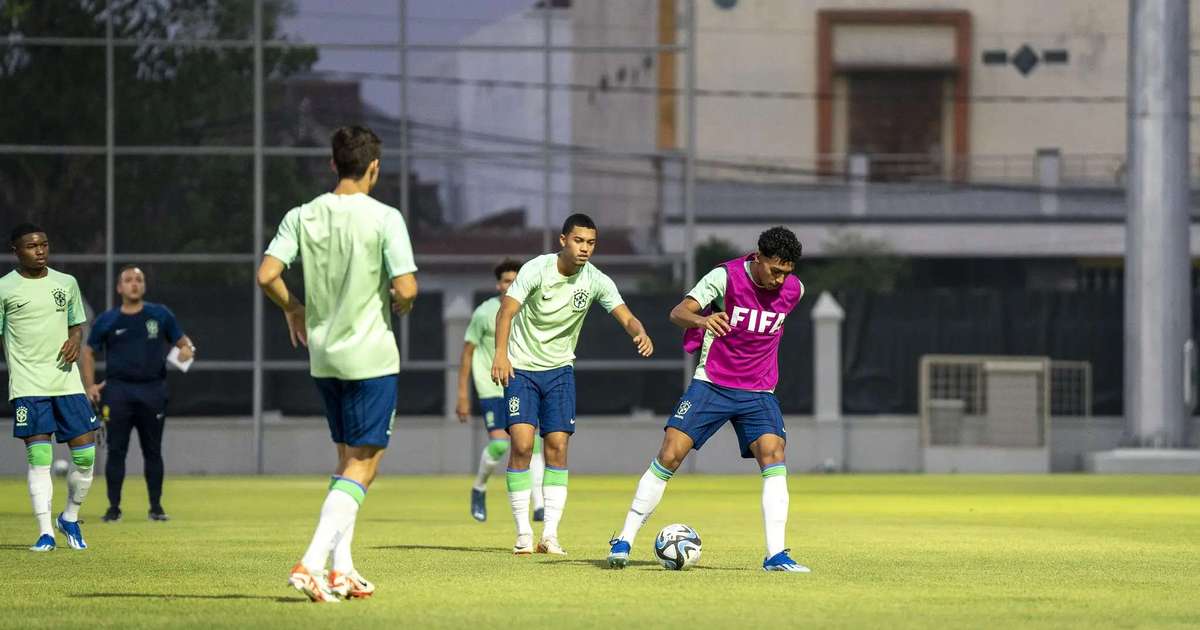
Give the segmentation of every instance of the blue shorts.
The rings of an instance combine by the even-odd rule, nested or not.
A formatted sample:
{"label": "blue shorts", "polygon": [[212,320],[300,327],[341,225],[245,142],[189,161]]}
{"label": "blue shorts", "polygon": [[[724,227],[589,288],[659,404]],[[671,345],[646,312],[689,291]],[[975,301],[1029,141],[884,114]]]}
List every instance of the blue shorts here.
{"label": "blue shorts", "polygon": [[11,401],[15,416],[13,436],[17,438],[26,438],[36,435],[55,433],[57,442],[63,443],[99,428],[96,413],[86,396],[81,393],[61,396],[31,397],[19,397]]}
{"label": "blue shorts", "polygon": [[666,425],[682,431],[694,441],[693,449],[697,450],[728,421],[733,423],[743,458],[754,458],[749,446],[764,435],[771,434],[787,439],[780,406],[774,394],[767,392],[756,392],[722,387],[694,378]]}
{"label": "blue shorts", "polygon": [[565,366],[551,370],[539,371],[514,370],[514,375],[505,390],[507,422],[506,426],[510,427],[515,424],[530,424],[539,429],[541,437],[556,432],[575,433],[575,413],[576,393],[573,366]]}
{"label": "blue shorts", "polygon": [[392,432],[398,392],[397,375],[393,374],[364,380],[344,380],[333,378],[313,378],[322,397],[333,442],[353,446],[375,446],[386,448]]}
{"label": "blue shorts", "polygon": [[486,430],[489,432],[496,430],[506,430],[506,421],[507,407],[503,396],[498,397],[482,398],[478,400],[482,411]]}

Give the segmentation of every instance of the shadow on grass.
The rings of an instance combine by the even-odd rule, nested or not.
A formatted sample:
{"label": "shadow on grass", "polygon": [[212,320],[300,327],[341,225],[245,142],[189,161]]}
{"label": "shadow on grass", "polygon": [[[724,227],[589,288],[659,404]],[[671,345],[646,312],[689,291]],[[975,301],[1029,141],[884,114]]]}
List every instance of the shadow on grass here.
{"label": "shadow on grass", "polygon": [[[608,571],[619,571],[609,567],[606,557],[605,559],[574,559],[560,561],[564,563],[579,565],[588,565]],[[645,560],[630,560],[626,568],[651,568],[664,570],[658,562]],[[743,571],[743,569],[720,567],[713,567],[702,565],[697,565],[688,569],[688,571]]]}
{"label": "shadow on grass", "polygon": [[182,599],[209,600],[260,600],[281,603],[309,603],[308,600],[296,597],[280,597],[240,594],[196,595],[161,593],[139,593],[117,592],[108,592],[104,593],[80,593],[73,596],[82,598],[111,599],[127,598],[169,600]]}
{"label": "shadow on grass", "polygon": [[398,551],[417,550],[453,551],[457,552],[478,553],[501,553],[508,554],[512,553],[507,549],[498,547],[477,547],[455,546],[433,545],[388,545],[384,546],[375,546],[369,548],[376,550],[394,550]]}

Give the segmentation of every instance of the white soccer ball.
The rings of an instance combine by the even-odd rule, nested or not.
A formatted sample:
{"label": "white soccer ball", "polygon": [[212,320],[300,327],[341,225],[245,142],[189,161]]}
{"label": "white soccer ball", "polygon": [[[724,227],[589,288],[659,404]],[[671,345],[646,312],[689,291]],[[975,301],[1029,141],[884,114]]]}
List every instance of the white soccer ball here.
{"label": "white soccer ball", "polygon": [[672,570],[682,570],[690,567],[697,563],[701,555],[701,540],[697,532],[691,527],[681,524],[671,524],[661,529],[655,540],[654,547],[654,553],[664,568]]}
{"label": "white soccer ball", "polygon": [[65,476],[69,470],[69,466],[67,461],[63,459],[56,459],[52,464],[51,470],[53,475],[58,476]]}

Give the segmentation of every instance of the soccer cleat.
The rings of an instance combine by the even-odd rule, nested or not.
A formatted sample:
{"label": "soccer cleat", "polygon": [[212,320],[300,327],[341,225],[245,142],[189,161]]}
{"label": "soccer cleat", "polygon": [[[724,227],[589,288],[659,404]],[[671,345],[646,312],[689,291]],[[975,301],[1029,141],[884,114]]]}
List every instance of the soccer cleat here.
{"label": "soccer cleat", "polygon": [[812,571],[804,565],[797,564],[788,554],[789,548],[784,550],[764,560],[763,567],[763,571],[780,571],[787,572],[808,573]]}
{"label": "soccer cleat", "polygon": [[339,603],[339,601],[331,590],[324,575],[315,576],[306,569],[302,563],[297,563],[292,569],[288,581],[289,585],[306,595],[313,603]]}
{"label": "soccer cleat", "polygon": [[110,506],[102,518],[102,522],[116,522],[122,520],[122,512],[119,507]]}
{"label": "soccer cleat", "polygon": [[567,552],[561,548],[556,538],[542,538],[538,544],[536,549],[537,553],[563,556],[567,555]]}
{"label": "soccer cleat", "polygon": [[518,535],[518,536],[512,550],[514,555],[529,555],[533,553],[532,535],[530,534]]}
{"label": "soccer cleat", "polygon": [[56,520],[56,528],[67,537],[68,545],[73,549],[80,550],[88,549],[83,536],[78,522],[68,522],[64,520],[61,514]]}
{"label": "soccer cleat", "polygon": [[335,571],[329,571],[329,590],[334,594],[344,599],[363,599],[371,597],[375,591],[375,586],[360,575],[356,570],[346,574],[342,574]]}
{"label": "soccer cleat", "polygon": [[152,521],[159,521],[164,522],[170,520],[170,517],[165,512],[161,506],[157,506],[150,509],[148,513],[148,519]]}
{"label": "soccer cleat", "polygon": [[537,508],[533,510],[532,520],[536,522],[540,522],[544,521],[544,508]]}
{"label": "soccer cleat", "polygon": [[609,541],[611,546],[608,558],[608,563],[610,568],[621,569],[625,568],[628,562],[631,546],[629,542],[615,538]]}
{"label": "soccer cleat", "polygon": [[471,493],[471,513],[474,519],[478,521],[483,522],[487,520],[486,498],[486,491],[472,488]]}
{"label": "soccer cleat", "polygon": [[42,534],[33,546],[29,547],[30,551],[37,552],[46,552],[54,550],[56,547],[56,542],[54,536],[51,534]]}

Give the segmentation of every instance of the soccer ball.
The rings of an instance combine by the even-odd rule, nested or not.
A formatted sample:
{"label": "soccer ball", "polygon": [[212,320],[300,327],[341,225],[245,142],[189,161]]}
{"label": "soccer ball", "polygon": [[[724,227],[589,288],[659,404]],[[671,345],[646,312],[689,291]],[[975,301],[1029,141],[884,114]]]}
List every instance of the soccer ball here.
{"label": "soccer ball", "polygon": [[701,540],[697,532],[691,527],[681,524],[673,524],[665,527],[658,533],[654,545],[654,553],[664,568],[672,570],[682,570],[692,566],[697,563],[701,555]]}
{"label": "soccer ball", "polygon": [[56,459],[52,464],[51,470],[53,475],[61,477],[67,474],[69,466],[66,460],[62,459]]}

